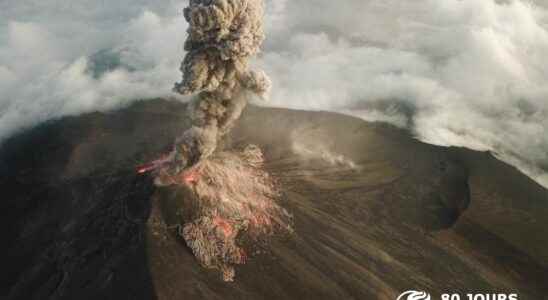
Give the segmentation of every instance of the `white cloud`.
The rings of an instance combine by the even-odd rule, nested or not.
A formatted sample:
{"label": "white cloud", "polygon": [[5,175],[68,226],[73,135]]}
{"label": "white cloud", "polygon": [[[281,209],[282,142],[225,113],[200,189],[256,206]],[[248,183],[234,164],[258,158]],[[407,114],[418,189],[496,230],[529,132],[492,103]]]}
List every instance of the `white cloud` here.
{"label": "white cloud", "polygon": [[503,159],[517,166],[547,186],[546,174],[548,163],[548,90],[546,86],[548,77],[548,39],[547,12],[543,8],[519,1],[498,4],[493,1],[445,1],[427,0],[408,2],[394,1],[340,1],[318,0],[313,3],[300,1],[286,3],[285,29],[274,31],[274,41],[288,41],[282,45],[270,45],[260,62],[274,79],[272,103],[277,106],[339,111],[374,121],[388,121],[400,127],[409,127],[420,139],[434,144],[462,146],[495,152]]}
{"label": "white cloud", "polygon": [[[21,129],[48,119],[98,110],[106,110],[122,106],[136,99],[170,95],[172,86],[179,76],[178,67],[181,55],[186,25],[180,13],[183,4],[172,4],[168,1],[154,3],[125,1],[124,5],[98,2],[92,5],[86,1],[73,1],[70,5],[51,0],[36,2],[36,6],[25,3],[0,4],[0,17],[5,24],[0,31],[0,86],[3,92],[0,98],[0,140]],[[94,76],[90,59],[101,50],[106,50],[119,61],[122,67],[103,70],[102,76]]]}
{"label": "white cloud", "polygon": [[[401,1],[397,0],[323,0],[307,1],[267,0],[267,40],[264,52],[256,62],[268,71],[274,82],[271,105],[287,107],[344,112],[374,121],[387,121],[410,130],[421,139],[434,144],[464,146],[482,150],[491,150],[548,186],[548,85],[548,14],[546,8],[524,1],[508,1],[436,0]],[[181,13],[185,1],[165,0],[75,1],[45,0],[0,1],[0,140],[17,130],[47,119],[96,110],[106,110],[124,105],[135,99],[168,95],[174,82],[180,79],[179,66],[186,26]]]}

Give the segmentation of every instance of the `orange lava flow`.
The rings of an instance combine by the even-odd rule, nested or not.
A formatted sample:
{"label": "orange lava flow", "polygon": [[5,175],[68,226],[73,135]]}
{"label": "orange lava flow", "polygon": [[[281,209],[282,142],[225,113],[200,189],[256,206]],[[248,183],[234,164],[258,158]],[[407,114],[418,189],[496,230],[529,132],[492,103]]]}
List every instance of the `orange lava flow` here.
{"label": "orange lava flow", "polygon": [[198,170],[196,169],[192,170],[190,170],[182,173],[181,178],[183,181],[185,183],[190,185],[191,184],[195,184],[198,182],[199,178],[200,175]]}
{"label": "orange lava flow", "polygon": [[222,231],[227,238],[232,236],[235,233],[234,230],[233,226],[226,220],[218,216],[215,216],[213,220],[214,225],[222,230]]}
{"label": "orange lava flow", "polygon": [[144,174],[158,169],[161,168],[166,165],[170,162],[170,155],[165,155],[158,159],[153,161],[149,163],[144,164],[137,167],[137,173],[140,174]]}
{"label": "orange lava flow", "polygon": [[139,174],[144,174],[150,171],[154,170],[155,166],[153,163],[149,163],[151,164],[142,165],[138,167],[137,172]]}

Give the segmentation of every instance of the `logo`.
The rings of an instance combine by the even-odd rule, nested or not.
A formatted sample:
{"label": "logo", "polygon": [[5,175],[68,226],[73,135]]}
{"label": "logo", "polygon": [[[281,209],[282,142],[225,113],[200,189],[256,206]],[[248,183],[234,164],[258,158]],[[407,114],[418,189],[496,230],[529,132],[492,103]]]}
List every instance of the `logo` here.
{"label": "logo", "polygon": [[423,291],[407,291],[403,293],[396,299],[399,300],[431,300],[431,295]]}

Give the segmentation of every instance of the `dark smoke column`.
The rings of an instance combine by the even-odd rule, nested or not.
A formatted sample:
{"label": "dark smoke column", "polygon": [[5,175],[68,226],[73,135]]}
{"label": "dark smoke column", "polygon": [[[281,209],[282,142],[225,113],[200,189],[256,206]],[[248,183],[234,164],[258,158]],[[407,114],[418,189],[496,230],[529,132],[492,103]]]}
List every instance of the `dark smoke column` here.
{"label": "dark smoke column", "polygon": [[210,156],[216,149],[218,140],[229,131],[233,124],[240,116],[252,93],[264,98],[271,86],[270,80],[263,71],[249,70],[248,59],[257,54],[264,39],[263,22],[264,9],[262,0],[190,0],[189,6],[184,9],[184,15],[189,25],[185,49],[187,53],[181,65],[183,76],[182,82],[176,84],[174,90],[183,95],[198,93],[190,104],[189,113],[193,126],[177,140],[174,151],[175,173],[195,165]]}
{"label": "dark smoke column", "polygon": [[192,125],[177,141],[170,155],[138,168],[138,172],[142,174],[155,170],[155,183],[159,186],[179,185],[189,187],[187,196],[174,199],[178,205],[171,212],[181,229],[178,233],[203,267],[219,270],[225,281],[233,281],[235,276],[235,266],[245,264],[248,257],[267,244],[274,234],[289,234],[293,232],[291,215],[276,203],[280,196],[276,183],[264,169],[264,157],[260,148],[254,145],[223,151],[216,151],[218,141],[230,130],[234,122],[238,120],[250,97],[254,95],[264,97],[270,88],[270,79],[261,71],[249,70],[248,59],[257,54],[264,39],[263,24],[263,0],[190,0],[190,4],[183,12],[189,24],[188,37],[184,45],[187,53],[181,66],[183,81],[175,85],[175,91],[184,95],[195,94],[188,109]]}

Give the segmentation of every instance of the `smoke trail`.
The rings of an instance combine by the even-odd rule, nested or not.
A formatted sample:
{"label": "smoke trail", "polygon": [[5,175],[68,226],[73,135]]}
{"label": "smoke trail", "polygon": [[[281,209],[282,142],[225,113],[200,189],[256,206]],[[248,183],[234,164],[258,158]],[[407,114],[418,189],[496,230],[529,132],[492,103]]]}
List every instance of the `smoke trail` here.
{"label": "smoke trail", "polygon": [[213,154],[217,146],[217,141],[228,132],[247,104],[250,92],[263,97],[269,91],[271,84],[269,79],[263,71],[249,70],[248,59],[257,54],[264,39],[263,22],[264,10],[262,0],[191,0],[189,6],[184,9],[184,15],[189,25],[185,48],[187,52],[180,69],[183,74],[183,81],[176,84],[174,90],[183,95],[198,93],[190,104],[189,111],[192,127],[176,140],[173,156],[174,164],[173,173],[179,173],[181,169],[191,167]]}

